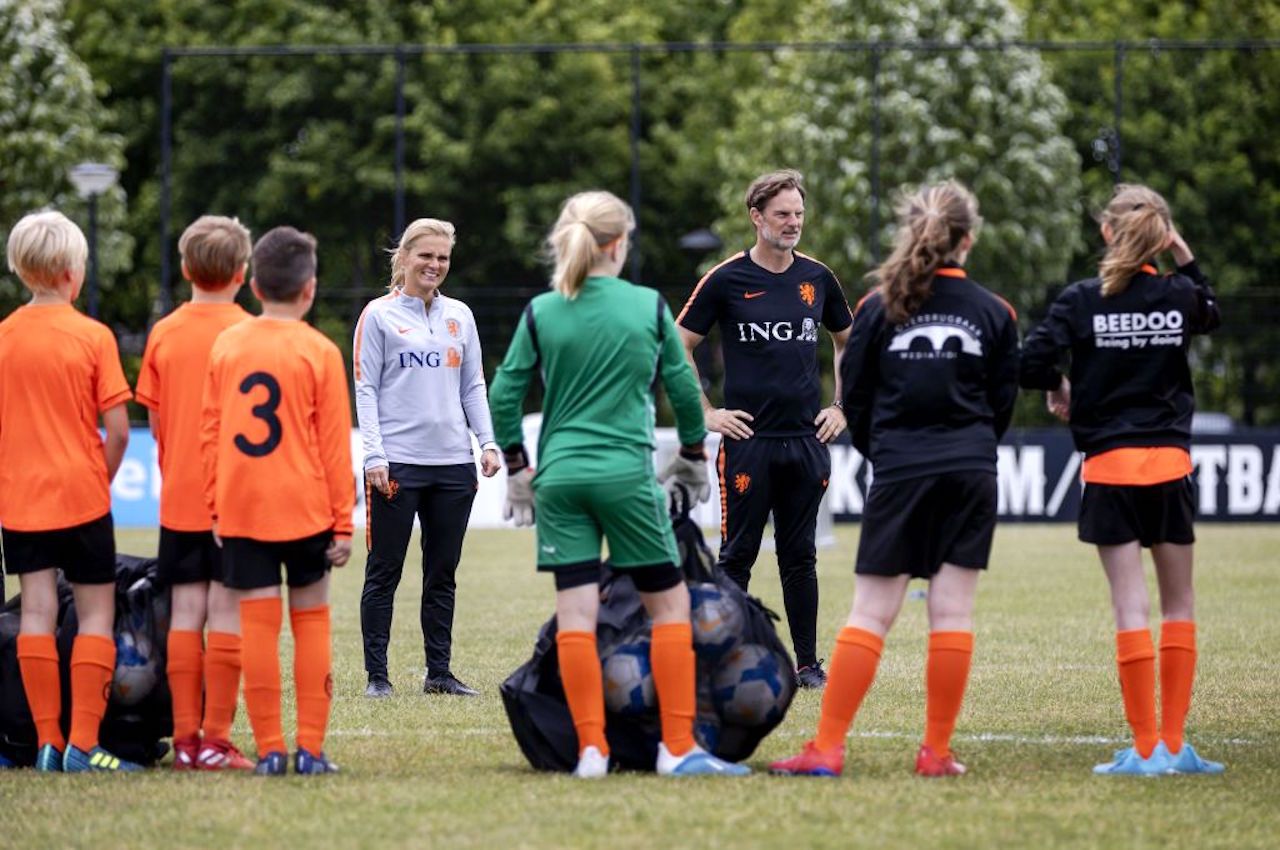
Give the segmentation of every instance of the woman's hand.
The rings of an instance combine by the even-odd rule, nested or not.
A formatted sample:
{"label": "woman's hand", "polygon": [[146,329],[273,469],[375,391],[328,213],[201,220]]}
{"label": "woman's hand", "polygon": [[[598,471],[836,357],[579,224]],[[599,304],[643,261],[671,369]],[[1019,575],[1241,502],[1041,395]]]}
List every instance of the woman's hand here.
{"label": "woman's hand", "polygon": [[1058,388],[1047,393],[1046,405],[1049,412],[1064,422],[1069,420],[1071,393],[1071,387],[1068,378],[1064,375]]}
{"label": "woman's hand", "polygon": [[490,448],[483,451],[481,459],[481,472],[485,478],[493,477],[501,468],[501,462],[498,450]]}
{"label": "woman's hand", "polygon": [[386,466],[377,466],[366,470],[365,475],[367,483],[385,497],[390,498],[390,489],[389,468]]}
{"label": "woman's hand", "polygon": [[1175,228],[1171,228],[1168,242],[1165,247],[1171,252],[1175,261],[1178,266],[1183,266],[1195,259],[1194,255],[1184,239]]}

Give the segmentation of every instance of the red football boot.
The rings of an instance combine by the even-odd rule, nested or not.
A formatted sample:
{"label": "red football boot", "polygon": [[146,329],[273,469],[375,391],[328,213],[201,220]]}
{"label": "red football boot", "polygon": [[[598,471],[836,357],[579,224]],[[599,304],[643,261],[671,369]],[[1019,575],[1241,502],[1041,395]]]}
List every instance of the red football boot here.
{"label": "red football boot", "polygon": [[931,748],[923,744],[918,751],[915,767],[916,775],[931,777],[960,776],[966,774],[966,766],[955,760],[953,753],[941,758],[935,754]]}
{"label": "red football boot", "polygon": [[201,744],[201,740],[197,735],[187,738],[175,739],[173,743],[174,752],[173,769],[179,771],[194,770],[197,766],[197,759]]}
{"label": "red football boot", "polygon": [[204,744],[200,751],[197,762],[199,769],[212,771],[223,770],[254,770],[255,763],[246,758],[229,740],[209,739]]}
{"label": "red football boot", "polygon": [[842,774],[844,755],[844,746],[828,750],[819,750],[811,740],[805,744],[802,754],[786,759],[771,763],[769,767],[771,773],[782,775],[837,777]]}

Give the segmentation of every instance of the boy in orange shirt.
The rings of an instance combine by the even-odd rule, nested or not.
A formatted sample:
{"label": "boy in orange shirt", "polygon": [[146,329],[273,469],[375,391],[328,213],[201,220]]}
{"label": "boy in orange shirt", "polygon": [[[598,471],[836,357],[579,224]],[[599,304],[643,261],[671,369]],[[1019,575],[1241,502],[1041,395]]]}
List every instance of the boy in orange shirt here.
{"label": "boy in orange shirt", "polygon": [[[223,583],[222,556],[212,534],[213,518],[203,497],[203,470],[200,458],[201,377],[206,372],[214,340],[224,329],[251,317],[234,300],[244,281],[251,248],[249,231],[235,219],[204,215],[187,228],[179,242],[183,276],[192,283],[192,299],[155,325],[148,338],[137,386],[137,400],[149,409],[150,426],[158,447],[161,472],[159,574],[172,588],[171,625],[168,638],[167,672],[173,703],[174,769],[251,769],[254,765],[228,740],[240,683],[240,650],[238,599]],[[207,652],[202,635],[207,621],[209,631]]]}
{"label": "boy in orange shirt", "polygon": [[322,752],[332,696],[330,610],[328,604],[329,568],[345,564],[350,555],[355,486],[350,456],[351,414],[344,361],[336,345],[301,320],[313,305],[316,287],[315,239],[290,227],[277,227],[261,237],[253,248],[251,289],[263,304],[263,315],[227,329],[215,341],[204,386],[201,437],[206,497],[223,547],[224,584],[238,591],[242,640],[252,650],[242,653],[245,701],[260,758],[254,770],[261,775],[284,775],[288,765],[281,718],[281,685],[278,646],[282,617],[280,565],[285,566],[295,653],[294,667],[298,723],[295,771],[303,775],[337,772]]}
{"label": "boy in orange shirt", "polygon": [[[83,284],[88,245],[79,228],[62,214],[50,211],[26,215],[12,228],[7,245],[8,266],[32,293],[32,300],[0,323],[0,523],[7,568],[20,579],[21,611],[17,651],[22,679],[38,737],[37,771],[140,771],[140,766],[116,757],[99,746],[98,733],[115,667],[116,649],[114,639],[115,549],[109,485],[121,462],[129,439],[125,403],[132,396],[122,371],[115,338],[107,327],[77,312],[72,305]],[[64,740],[60,722],[62,703],[58,653],[54,635],[58,611],[55,570],[61,569],[73,588],[79,626],[71,654],[71,719],[69,740]],[[98,431],[99,414],[106,433],[105,444]]]}

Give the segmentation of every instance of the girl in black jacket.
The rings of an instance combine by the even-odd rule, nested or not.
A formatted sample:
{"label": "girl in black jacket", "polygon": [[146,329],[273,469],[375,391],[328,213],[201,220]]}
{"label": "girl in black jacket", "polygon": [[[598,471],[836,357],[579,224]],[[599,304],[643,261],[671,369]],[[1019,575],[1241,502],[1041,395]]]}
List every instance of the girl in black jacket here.
{"label": "girl in black jacket", "polygon": [[[1096,545],[1110,585],[1117,632],[1117,660],[1126,715],[1133,732],[1134,744],[1094,770],[1101,774],[1220,773],[1224,766],[1200,758],[1182,735],[1190,702],[1196,657],[1192,578],[1194,536],[1190,444],[1194,394],[1186,355],[1192,335],[1213,331],[1221,322],[1214,294],[1173,223],[1165,199],[1146,186],[1118,185],[1100,220],[1107,248],[1097,277],[1077,282],[1063,291],[1025,343],[1020,380],[1023,387],[1048,390],[1048,410],[1070,423],[1076,447],[1085,454],[1078,538]],[[1158,727],[1155,700],[1155,648],[1148,625],[1149,604],[1141,553],[1143,546],[1151,549],[1159,584],[1162,621],[1159,651],[1161,715]],[[1177,273],[1159,276],[1153,258],[1168,249],[1177,264]],[[1057,370],[1061,353],[1070,352],[1070,379]]]}

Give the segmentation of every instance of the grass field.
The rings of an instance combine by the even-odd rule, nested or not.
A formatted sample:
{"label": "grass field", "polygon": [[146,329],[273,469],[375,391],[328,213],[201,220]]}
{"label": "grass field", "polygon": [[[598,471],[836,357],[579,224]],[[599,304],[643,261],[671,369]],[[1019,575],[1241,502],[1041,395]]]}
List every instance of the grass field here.
{"label": "grass field", "polygon": [[[358,612],[362,557],[336,574],[334,583],[335,697],[327,751],[344,768],[340,777],[274,779],[152,771],[140,777],[42,776],[29,771],[0,772],[0,848],[91,847],[464,847],[539,848],[566,847],[1125,847],[1277,847],[1280,838],[1280,526],[1200,527],[1198,607],[1201,661],[1188,735],[1205,756],[1228,763],[1226,776],[1137,779],[1092,776],[1089,769],[1125,740],[1104,581],[1092,551],[1076,542],[1070,526],[1002,526],[978,602],[977,646],[972,679],[955,746],[972,773],[958,780],[920,780],[910,770],[923,724],[924,605],[910,600],[888,640],[880,674],[851,733],[845,776],[838,780],[783,779],[762,774],[743,780],[667,780],[648,775],[617,775],[592,784],[530,770],[508,728],[496,687],[527,655],[552,603],[551,581],[532,572],[532,534],[515,531],[474,532],[468,538],[460,579],[454,655],[456,673],[484,692],[475,700],[423,696],[416,568],[408,570],[397,603],[391,658],[394,699],[365,700]],[[847,611],[856,528],[838,527],[838,546],[820,552],[822,599],[819,646],[826,653]],[[815,727],[820,695],[800,693],[787,720],[750,760],[755,768],[798,749]],[[753,590],[781,611],[776,569],[766,553]],[[154,552],[154,533],[121,532],[122,552]],[[252,751],[247,723],[241,711],[234,735]],[[286,689],[286,729],[293,727]]]}

